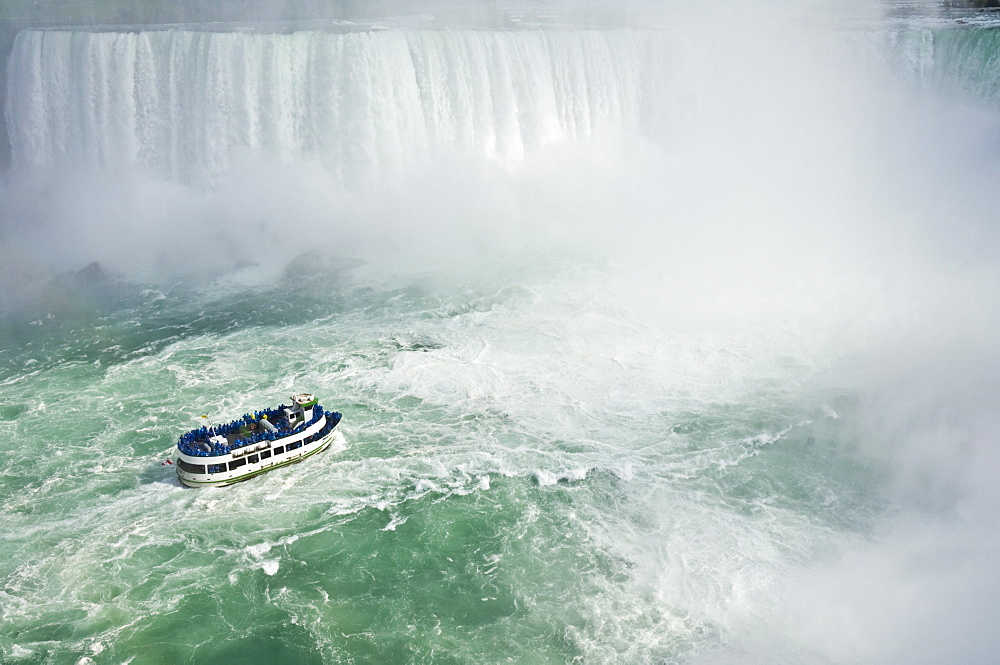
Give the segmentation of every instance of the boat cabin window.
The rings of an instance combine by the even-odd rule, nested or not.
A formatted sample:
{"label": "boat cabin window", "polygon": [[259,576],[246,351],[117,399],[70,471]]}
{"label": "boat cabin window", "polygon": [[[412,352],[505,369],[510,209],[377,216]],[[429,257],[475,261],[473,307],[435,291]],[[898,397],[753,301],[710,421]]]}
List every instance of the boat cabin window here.
{"label": "boat cabin window", "polygon": [[257,463],[259,460],[259,456],[255,454],[254,455],[250,455],[247,459],[248,459],[248,463],[253,464]]}
{"label": "boat cabin window", "polygon": [[178,459],[177,463],[181,470],[189,473],[198,474],[202,474],[206,473],[206,467],[203,465],[198,465],[192,464],[180,459]]}
{"label": "boat cabin window", "polygon": [[274,448],[274,454],[277,455],[284,453],[284,446],[278,446]]}
{"label": "boat cabin window", "polygon": [[262,460],[265,459],[270,458],[272,454],[271,450],[265,450],[260,453],[260,457]]}
{"label": "boat cabin window", "polygon": [[247,458],[243,457],[245,458],[241,458],[233,460],[229,463],[229,470],[231,471],[243,466],[247,463]]}

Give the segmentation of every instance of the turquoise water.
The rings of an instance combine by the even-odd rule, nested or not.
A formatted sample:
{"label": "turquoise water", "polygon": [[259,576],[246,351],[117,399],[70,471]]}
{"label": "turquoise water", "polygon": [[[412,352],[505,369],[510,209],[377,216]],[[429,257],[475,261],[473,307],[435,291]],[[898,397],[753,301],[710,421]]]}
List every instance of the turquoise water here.
{"label": "turquoise water", "polygon": [[[8,355],[3,387],[5,447],[4,646],[8,657],[25,662],[277,662],[549,662],[674,660],[723,637],[714,611],[761,587],[786,562],[806,560],[829,547],[830,532],[863,533],[879,509],[878,468],[843,456],[852,435],[832,419],[833,408],[850,410],[850,394],[798,387],[815,373],[786,358],[758,377],[746,349],[729,348],[670,329],[638,331],[623,309],[567,287],[612,277],[609,267],[569,268],[554,263],[529,280],[504,278],[496,291],[467,284],[387,289],[339,275],[319,275],[289,303],[286,282],[244,290],[120,288],[121,309],[43,320],[30,344]],[[162,464],[175,438],[203,414],[220,421],[300,389],[314,390],[326,406],[343,411],[342,440],[318,458],[227,489],[188,490]],[[663,362],[702,374],[705,354],[726,369],[696,378],[661,373]],[[673,334],[678,338],[670,353],[654,346]]]}
{"label": "turquoise water", "polygon": [[[404,28],[369,30],[25,30],[10,57],[6,116],[14,163],[1,186],[4,296],[0,300],[0,661],[14,663],[849,663],[992,662],[996,543],[995,439],[996,194],[983,185],[997,170],[994,31],[915,22],[757,24],[732,30],[684,13],[661,30]],[[183,488],[167,464],[178,436],[203,421],[225,422],[305,390],[344,416],[330,451],[227,489]]]}

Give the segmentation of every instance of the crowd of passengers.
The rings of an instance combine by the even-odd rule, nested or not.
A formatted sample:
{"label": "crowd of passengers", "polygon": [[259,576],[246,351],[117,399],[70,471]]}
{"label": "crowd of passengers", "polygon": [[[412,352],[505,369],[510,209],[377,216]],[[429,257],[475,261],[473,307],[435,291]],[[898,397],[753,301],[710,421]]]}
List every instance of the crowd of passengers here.
{"label": "crowd of passengers", "polygon": [[[290,408],[283,404],[276,409],[256,411],[226,425],[203,427],[188,432],[181,436],[178,442],[178,449],[189,456],[208,457],[229,454],[232,450],[264,441],[273,441],[291,434],[293,430],[284,419],[284,410]],[[321,405],[317,404],[312,408],[313,416],[303,427],[308,427],[315,423],[325,414],[327,418],[327,427],[331,429],[333,420],[331,412],[324,412]],[[231,444],[212,443],[208,440],[214,436],[230,436],[236,432],[250,432],[234,440]],[[276,427],[276,431],[271,431],[257,423],[265,419]]]}

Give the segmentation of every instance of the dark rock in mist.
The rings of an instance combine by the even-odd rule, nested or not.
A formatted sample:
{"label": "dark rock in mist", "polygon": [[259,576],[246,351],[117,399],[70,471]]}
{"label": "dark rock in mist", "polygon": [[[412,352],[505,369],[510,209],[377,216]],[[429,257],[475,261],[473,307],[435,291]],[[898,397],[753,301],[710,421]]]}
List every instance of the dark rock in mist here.
{"label": "dark rock in mist", "polygon": [[71,313],[88,316],[99,315],[114,310],[130,290],[122,275],[107,271],[96,261],[79,270],[59,274],[45,287],[42,301],[50,307],[50,313],[66,315]]}
{"label": "dark rock in mist", "polygon": [[93,283],[104,282],[108,280],[108,275],[98,262],[93,262],[76,273],[77,279],[84,283],[93,284]]}
{"label": "dark rock in mist", "polygon": [[242,259],[237,261],[234,265],[233,270],[238,271],[255,267],[259,265],[258,263],[250,260],[244,260]]}
{"label": "dark rock in mist", "polygon": [[42,325],[47,321],[60,320],[87,323],[116,308],[132,291],[119,275],[108,272],[96,261],[79,270],[62,273],[50,278],[32,275],[16,280],[4,279],[7,283],[6,296],[0,303],[5,324],[30,322],[34,325]]}
{"label": "dark rock in mist", "polygon": [[57,284],[68,286],[93,286],[108,283],[111,278],[101,265],[96,261],[91,263],[81,270],[62,273],[56,276],[53,281]]}
{"label": "dark rock in mist", "polygon": [[287,265],[284,272],[284,276],[289,279],[306,278],[321,275],[334,275],[343,273],[364,265],[365,261],[359,259],[328,254],[319,250],[311,250],[300,255],[291,260]]}

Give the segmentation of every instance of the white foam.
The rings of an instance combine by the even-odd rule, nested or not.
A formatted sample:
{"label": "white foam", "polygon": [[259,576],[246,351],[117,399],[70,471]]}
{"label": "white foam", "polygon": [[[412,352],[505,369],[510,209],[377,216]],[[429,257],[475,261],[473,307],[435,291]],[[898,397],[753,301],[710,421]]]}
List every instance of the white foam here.
{"label": "white foam", "polygon": [[406,523],[409,517],[405,517],[398,515],[393,515],[391,521],[381,530],[386,531],[395,531],[397,527]]}
{"label": "white foam", "polygon": [[259,543],[261,544],[252,545],[245,547],[246,551],[252,556],[256,558],[261,558],[271,550],[273,546],[269,543]]}
{"label": "white foam", "polygon": [[12,644],[9,652],[8,653],[8,657],[16,659],[22,659],[34,655],[34,652],[17,644]]}
{"label": "white foam", "polygon": [[440,491],[437,485],[432,481],[424,479],[419,479],[415,486],[415,490],[418,494],[422,494],[430,492],[436,492]]}

